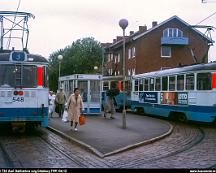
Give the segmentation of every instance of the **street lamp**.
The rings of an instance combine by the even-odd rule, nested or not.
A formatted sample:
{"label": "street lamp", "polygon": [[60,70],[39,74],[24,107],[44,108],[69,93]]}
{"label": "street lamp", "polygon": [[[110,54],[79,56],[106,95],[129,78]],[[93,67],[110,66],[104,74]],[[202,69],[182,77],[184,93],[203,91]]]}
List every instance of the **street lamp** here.
{"label": "street lamp", "polygon": [[61,62],[63,58],[63,56],[62,55],[58,55],[59,65],[59,72],[58,85],[58,89],[60,89],[60,72],[61,66]]}
{"label": "street lamp", "polygon": [[94,66],[94,69],[97,74],[98,68],[98,66]]}
{"label": "street lamp", "polygon": [[124,128],[125,130],[126,126],[126,111],[125,107],[126,101],[125,84],[126,77],[125,74],[125,30],[128,25],[128,21],[126,19],[122,19],[119,21],[119,25],[123,30],[123,109],[122,124],[122,128]]}

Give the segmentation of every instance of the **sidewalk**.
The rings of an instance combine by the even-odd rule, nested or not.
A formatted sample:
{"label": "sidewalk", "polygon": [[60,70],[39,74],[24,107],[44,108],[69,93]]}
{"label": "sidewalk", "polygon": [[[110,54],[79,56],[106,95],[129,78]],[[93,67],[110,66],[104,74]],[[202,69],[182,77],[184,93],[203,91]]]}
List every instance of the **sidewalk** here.
{"label": "sidewalk", "polygon": [[115,113],[115,119],[104,118],[102,115],[86,115],[86,124],[78,127],[78,131],[74,131],[70,126],[70,123],[66,123],[64,122],[54,114],[54,117],[49,119],[48,128],[53,131],[78,143],[89,149],[99,156],[103,157],[119,152],[126,150],[130,148],[149,143],[162,138],[170,134],[173,128],[171,124],[163,120],[153,118],[142,115],[137,115],[129,113],[126,114],[126,129],[122,128],[122,113]]}

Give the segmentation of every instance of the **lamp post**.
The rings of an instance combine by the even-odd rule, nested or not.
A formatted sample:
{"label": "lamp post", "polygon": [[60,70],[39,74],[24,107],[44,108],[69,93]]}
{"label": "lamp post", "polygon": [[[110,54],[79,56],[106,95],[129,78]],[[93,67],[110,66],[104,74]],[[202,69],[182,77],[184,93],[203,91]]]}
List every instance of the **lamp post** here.
{"label": "lamp post", "polygon": [[58,89],[60,89],[60,72],[61,66],[61,62],[63,58],[63,56],[62,55],[58,55],[59,65],[59,72],[58,85]]}
{"label": "lamp post", "polygon": [[125,74],[125,30],[128,25],[128,21],[126,19],[122,19],[119,21],[119,25],[123,30],[123,69],[122,67],[123,71],[123,108],[122,123],[122,128],[124,128],[125,130],[126,126],[126,111],[125,107],[126,101],[125,84],[126,77]]}

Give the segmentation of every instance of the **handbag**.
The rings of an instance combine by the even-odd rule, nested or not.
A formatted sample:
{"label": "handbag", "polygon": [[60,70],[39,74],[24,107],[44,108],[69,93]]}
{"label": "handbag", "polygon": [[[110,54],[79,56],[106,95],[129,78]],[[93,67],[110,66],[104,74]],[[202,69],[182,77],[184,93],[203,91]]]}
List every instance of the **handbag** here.
{"label": "handbag", "polygon": [[80,125],[84,125],[86,121],[85,116],[84,115],[80,115],[79,118],[79,123]]}

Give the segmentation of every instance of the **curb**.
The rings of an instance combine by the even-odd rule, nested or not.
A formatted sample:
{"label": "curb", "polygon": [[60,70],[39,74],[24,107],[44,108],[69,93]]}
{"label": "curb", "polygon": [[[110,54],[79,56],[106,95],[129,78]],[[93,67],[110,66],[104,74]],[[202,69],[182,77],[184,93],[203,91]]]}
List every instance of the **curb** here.
{"label": "curb", "polygon": [[55,133],[68,140],[76,143],[79,144],[84,147],[91,151],[98,156],[102,158],[104,157],[104,154],[103,154],[91,146],[85,143],[70,136],[52,127],[48,126],[47,129]]}
{"label": "curb", "polygon": [[96,149],[89,145],[68,135],[52,127],[48,126],[47,129],[59,135],[64,138],[65,138],[70,141],[72,141],[91,151],[95,154],[101,158],[102,158],[116,154],[133,148],[143,145],[149,144],[161,139],[171,134],[173,130],[173,125],[168,122],[164,122],[166,123],[170,126],[169,130],[165,133],[161,135],[144,141],[133,144],[127,146],[113,151],[105,154],[103,154]]}

